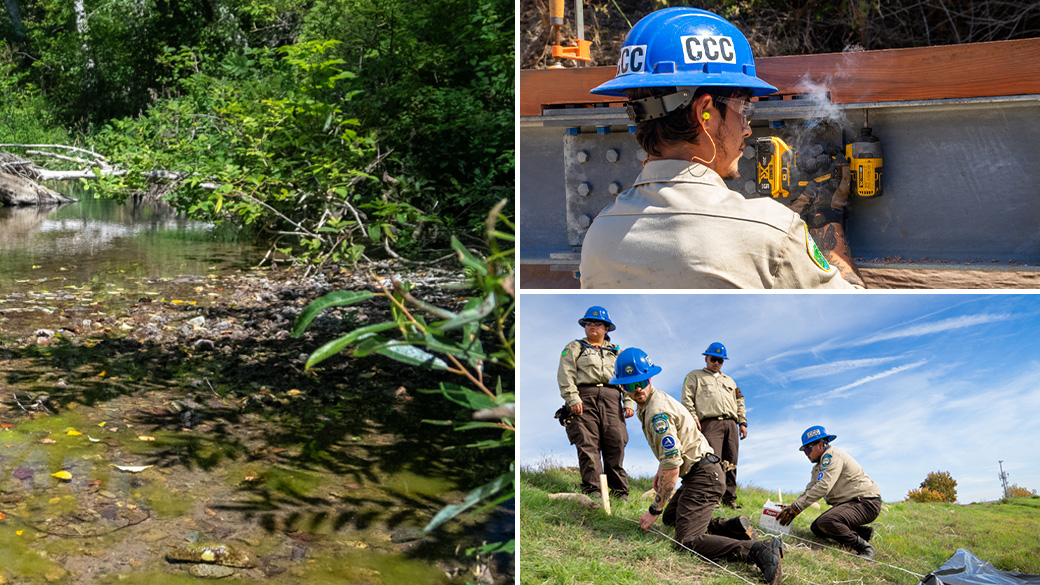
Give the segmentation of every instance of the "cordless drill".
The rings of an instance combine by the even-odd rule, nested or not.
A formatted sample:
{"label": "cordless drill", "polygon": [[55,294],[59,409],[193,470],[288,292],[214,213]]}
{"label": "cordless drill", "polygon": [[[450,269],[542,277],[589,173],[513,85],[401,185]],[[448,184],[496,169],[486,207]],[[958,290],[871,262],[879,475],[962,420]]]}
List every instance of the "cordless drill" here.
{"label": "cordless drill", "polygon": [[[777,198],[786,198],[799,195],[812,183],[822,183],[831,179],[831,175],[812,176],[819,170],[830,167],[840,153],[830,152],[821,144],[813,144],[804,152],[799,152],[790,147],[783,139],[773,136],[758,138],[756,142],[757,158],[757,177],[756,190],[759,195]],[[850,190],[853,194],[866,198],[882,196],[881,178],[883,162],[879,138],[873,136],[869,127],[865,127],[845,147],[845,158],[850,166],[851,178]]]}

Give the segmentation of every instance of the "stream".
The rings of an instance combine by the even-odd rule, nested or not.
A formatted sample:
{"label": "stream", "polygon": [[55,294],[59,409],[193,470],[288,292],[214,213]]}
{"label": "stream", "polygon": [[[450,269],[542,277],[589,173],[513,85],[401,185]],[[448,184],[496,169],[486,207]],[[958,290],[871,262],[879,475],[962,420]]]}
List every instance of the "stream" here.
{"label": "stream", "polygon": [[[65,189],[80,202],[59,208],[0,210],[0,583],[134,584],[165,585],[228,577],[240,583],[365,583],[375,585],[513,581],[512,557],[477,558],[464,552],[484,542],[512,538],[512,508],[461,517],[428,534],[420,529],[444,506],[461,502],[467,491],[491,479],[488,469],[512,460],[512,453],[494,456],[463,447],[488,436],[428,423],[466,414],[438,395],[420,392],[452,377],[401,365],[383,357],[334,357],[308,371],[302,366],[311,351],[350,330],[387,319],[388,309],[375,300],[321,315],[300,339],[288,335],[296,315],[312,300],[334,290],[372,287],[368,271],[340,271],[303,278],[288,271],[254,268],[264,252],[204,223],[187,220],[162,205],[107,202]],[[427,269],[416,284],[416,294],[446,306],[459,301],[444,285],[460,281],[460,273]],[[380,264],[369,269],[390,272],[394,267]]]}

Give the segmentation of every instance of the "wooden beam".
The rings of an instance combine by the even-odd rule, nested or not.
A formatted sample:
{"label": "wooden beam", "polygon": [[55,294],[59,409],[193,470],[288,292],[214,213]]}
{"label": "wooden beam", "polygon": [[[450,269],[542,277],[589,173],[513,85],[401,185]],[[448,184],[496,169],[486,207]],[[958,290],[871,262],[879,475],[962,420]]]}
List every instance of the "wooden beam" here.
{"label": "wooden beam", "polygon": [[[832,102],[840,104],[985,97],[1040,94],[1040,38],[905,49],[762,58],[755,60],[759,77],[777,87],[781,94],[805,94],[819,88],[830,92]],[[590,95],[588,91],[613,77],[615,67],[521,70],[519,77],[519,116],[539,116],[545,107],[607,103],[620,103],[623,99]]]}

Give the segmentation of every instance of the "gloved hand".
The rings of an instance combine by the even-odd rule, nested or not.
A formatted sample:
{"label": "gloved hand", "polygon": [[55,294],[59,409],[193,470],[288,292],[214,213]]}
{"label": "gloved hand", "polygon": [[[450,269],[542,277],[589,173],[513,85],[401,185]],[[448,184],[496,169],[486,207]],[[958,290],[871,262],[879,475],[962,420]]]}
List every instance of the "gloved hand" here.
{"label": "gloved hand", "polygon": [[851,174],[847,163],[836,164],[831,179],[819,185],[814,200],[799,214],[810,228],[817,228],[832,222],[843,222],[845,217],[845,209],[848,203],[850,190]]}
{"label": "gloved hand", "polygon": [[777,517],[779,524],[783,526],[786,526],[792,523],[795,518],[800,512],[798,509],[793,506],[784,506]]}

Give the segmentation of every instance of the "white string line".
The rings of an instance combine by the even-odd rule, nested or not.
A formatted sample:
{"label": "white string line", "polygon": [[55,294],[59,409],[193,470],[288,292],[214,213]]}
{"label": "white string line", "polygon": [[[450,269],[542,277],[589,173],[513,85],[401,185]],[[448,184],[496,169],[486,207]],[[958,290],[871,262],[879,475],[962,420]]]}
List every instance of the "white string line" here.
{"label": "white string line", "polygon": [[[791,534],[787,534],[785,535],[803,541],[807,543],[831,550],[856,558],[872,562],[905,572],[917,578],[920,583],[924,580],[925,575],[919,574],[900,567],[872,559],[866,559],[850,552]],[[728,569],[670,537],[657,529],[652,529],[648,531],[658,534],[682,547],[713,565],[751,585],[756,585],[738,574]],[[766,535],[777,536],[783,542],[784,535],[780,534],[776,535],[763,531],[761,532]],[[638,524],[638,521],[618,515],[617,517]],[[798,576],[798,578],[814,585],[818,584]]]}
{"label": "white string line", "polygon": [[868,559],[852,553],[846,550],[826,545],[814,540],[807,539],[791,534],[787,534],[787,536],[803,541],[810,544],[831,550],[856,558],[875,563],[899,570],[907,573],[916,577],[919,581],[923,581],[925,575],[919,574],[900,567],[879,561],[875,559]]}
{"label": "white string line", "polygon": [[[697,552],[665,534],[655,528],[651,528],[648,532],[653,532],[671,541],[711,564],[734,576],[742,581],[751,585],[760,585],[747,579],[733,571],[723,566],[708,558],[702,554]],[[618,515],[616,517],[632,522],[638,525],[639,521]]]}

